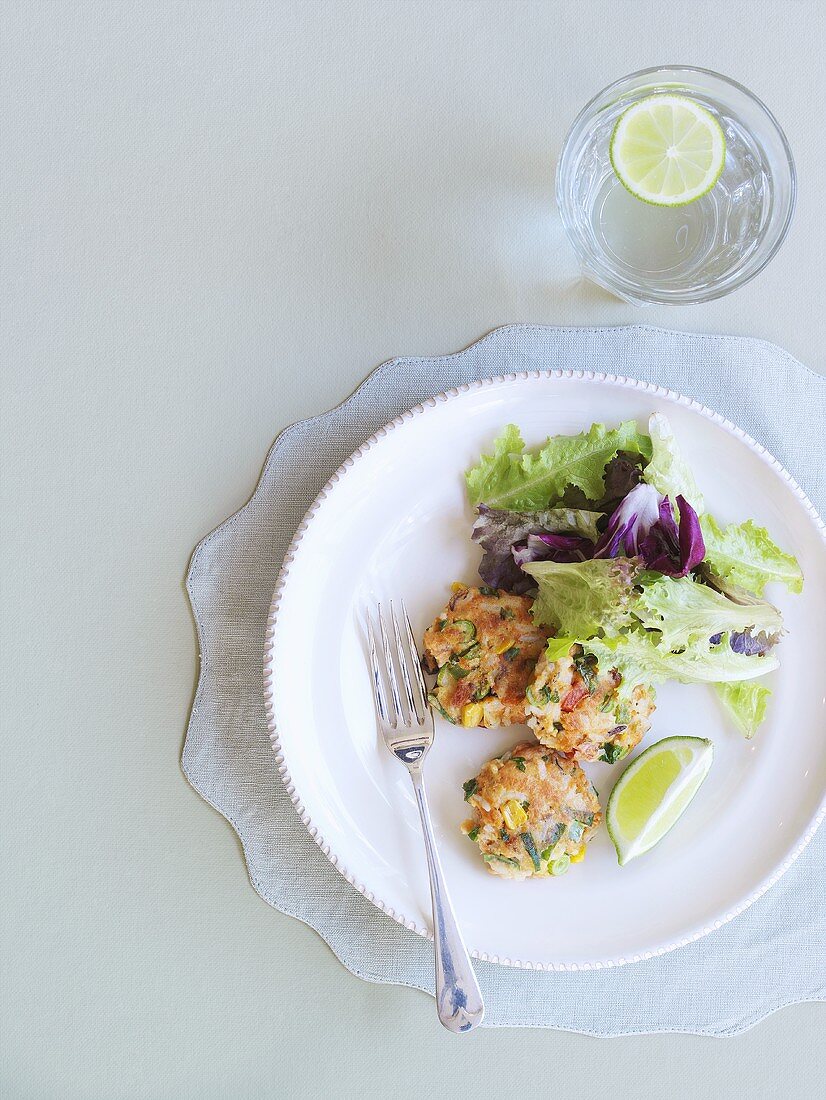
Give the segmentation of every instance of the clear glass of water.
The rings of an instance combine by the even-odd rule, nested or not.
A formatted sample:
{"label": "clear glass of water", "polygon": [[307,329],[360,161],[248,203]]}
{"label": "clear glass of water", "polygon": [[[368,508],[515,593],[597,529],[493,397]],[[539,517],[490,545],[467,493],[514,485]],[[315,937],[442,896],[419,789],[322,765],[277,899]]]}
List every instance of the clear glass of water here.
{"label": "clear glass of water", "polygon": [[[585,274],[605,289],[632,303],[695,303],[715,299],[747,283],[769,262],[786,236],[795,206],[796,182],[794,163],[785,135],[769,110],[747,88],[712,71],[697,68],[672,66],[642,70],[609,85],[584,107],[566,138],[557,169],[556,194],[562,221]],[[630,195],[615,174],[609,158],[609,142],[618,117],[634,102],[654,94],[678,94],[692,98],[716,117],[726,136],[726,160],[719,180],[707,194],[685,206],[669,208],[650,205]]]}

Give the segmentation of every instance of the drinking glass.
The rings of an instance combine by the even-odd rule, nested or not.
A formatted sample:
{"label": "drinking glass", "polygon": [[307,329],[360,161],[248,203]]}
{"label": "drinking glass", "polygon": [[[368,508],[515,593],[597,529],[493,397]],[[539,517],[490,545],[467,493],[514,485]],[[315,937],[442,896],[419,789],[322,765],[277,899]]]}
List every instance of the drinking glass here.
{"label": "drinking glass", "polygon": [[[641,70],[609,85],[581,110],[566,138],[557,169],[556,195],[562,221],[585,274],[605,289],[634,304],[659,303],[695,303],[715,299],[745,284],[764,268],[783,242],[792,218],[796,195],[796,176],[792,155],[781,127],[764,104],[741,84],[708,70],[680,65]],[[613,171],[608,148],[616,121],[627,108],[646,96],[674,93],[691,98],[711,112],[722,127],[726,142],[725,165],[717,182],[707,194],[683,206],[669,208],[647,204],[628,192]]]}

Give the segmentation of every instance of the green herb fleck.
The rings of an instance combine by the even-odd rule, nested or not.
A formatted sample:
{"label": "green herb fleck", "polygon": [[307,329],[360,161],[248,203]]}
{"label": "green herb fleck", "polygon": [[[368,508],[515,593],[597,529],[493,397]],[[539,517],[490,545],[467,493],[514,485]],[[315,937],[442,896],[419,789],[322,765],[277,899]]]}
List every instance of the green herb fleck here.
{"label": "green herb fleck", "polygon": [[511,620],[515,618],[515,613],[511,610],[507,608],[503,607],[499,610],[500,619],[504,621]]}
{"label": "green herb fleck", "polygon": [[480,586],[479,591],[482,595],[496,597],[498,597],[499,593],[498,589],[492,587],[486,586]]}
{"label": "green herb fleck", "polygon": [[603,749],[599,759],[612,764],[623,758],[627,753],[628,750],[622,746],[608,742],[603,745]]}
{"label": "green herb fleck", "polygon": [[511,762],[515,764],[517,768],[520,772],[525,772],[526,768],[526,763],[525,758],[519,756],[515,756],[511,758]]}
{"label": "green herb fleck", "polygon": [[574,666],[579,673],[587,688],[590,694],[593,694],[596,686],[596,678],[597,662],[595,657],[591,654],[583,654],[574,658]]}
{"label": "green herb fleck", "polygon": [[558,695],[545,685],[536,692],[531,684],[527,686],[526,693],[526,697],[530,705],[540,707],[547,706],[550,702],[559,701]]}
{"label": "green herb fleck", "polygon": [[514,660],[518,655],[520,651],[520,647],[513,646],[508,649],[504,651],[502,655],[506,661],[510,662]]}
{"label": "green herb fleck", "polygon": [[470,840],[475,842],[478,838],[480,830],[478,826],[474,826],[466,834]]}
{"label": "green herb fleck", "polygon": [[465,801],[469,800],[475,792],[477,788],[477,778],[472,778],[463,784],[464,796]]}

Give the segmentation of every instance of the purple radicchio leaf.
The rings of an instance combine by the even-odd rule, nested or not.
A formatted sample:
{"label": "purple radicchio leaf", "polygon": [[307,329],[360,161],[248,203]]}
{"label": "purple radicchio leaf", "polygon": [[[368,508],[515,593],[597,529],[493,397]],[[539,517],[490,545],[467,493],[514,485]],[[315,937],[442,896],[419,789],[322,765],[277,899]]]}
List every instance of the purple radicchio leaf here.
{"label": "purple radicchio leaf", "polygon": [[698,516],[696,512],[681,494],[676,499],[680,517],[679,528],[679,537],[680,559],[682,575],[685,575],[702,562],[705,556],[705,545]]}
{"label": "purple radicchio leaf", "polygon": [[680,517],[679,528],[675,520],[670,500],[665,496],[659,504],[659,518],[640,543],[639,551],[648,568],[672,577],[684,577],[702,561],[705,555],[705,546],[697,514],[682,496],[678,494],[677,501]]}
{"label": "purple radicchio leaf", "polygon": [[730,637],[730,647],[734,652],[750,656],[764,656],[779,639],[777,635],[769,635],[763,631],[754,635],[748,630],[746,631],[732,633]]}
{"label": "purple radicchio leaf", "polygon": [[[764,632],[759,632],[755,635],[750,630],[734,632],[729,636],[729,646],[734,652],[748,656],[762,656],[769,652],[779,640],[780,634],[768,634]],[[709,640],[710,645],[717,646],[722,642],[723,632],[713,635]]]}
{"label": "purple radicchio leaf", "polygon": [[659,495],[653,487],[642,482],[633,488],[621,502],[611,515],[605,531],[598,541],[594,553],[594,557],[615,557],[621,553],[630,556],[638,555],[641,544],[655,524],[659,521],[661,508]]}
{"label": "purple radicchio leaf", "polygon": [[524,542],[515,543],[512,548],[512,555],[515,562],[520,568],[529,562],[547,560],[562,563],[583,561],[594,557],[594,545],[592,541],[582,536],[542,532],[529,535]]}

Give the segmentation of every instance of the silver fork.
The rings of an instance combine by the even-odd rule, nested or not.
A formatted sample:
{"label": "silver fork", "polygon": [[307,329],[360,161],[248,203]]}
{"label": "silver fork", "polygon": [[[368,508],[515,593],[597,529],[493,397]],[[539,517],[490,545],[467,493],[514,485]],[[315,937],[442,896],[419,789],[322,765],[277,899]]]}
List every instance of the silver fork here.
{"label": "silver fork", "polygon": [[[369,649],[377,722],[389,751],[406,766],[411,777],[420,814],[430,880],[435,946],[436,1003],[440,1022],[453,1033],[468,1032],[481,1022],[484,1012],[481,992],[453,910],[436,847],[424,785],[423,763],[434,738],[433,719],[428,706],[425,685],[407,612],[402,601],[402,625],[391,603],[390,612],[395,650],[395,664],[380,604],[377,613],[381,646],[377,646],[373,616],[368,614]],[[401,692],[394,665],[401,671],[402,688]]]}

